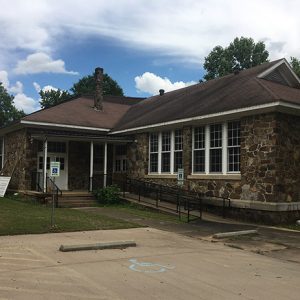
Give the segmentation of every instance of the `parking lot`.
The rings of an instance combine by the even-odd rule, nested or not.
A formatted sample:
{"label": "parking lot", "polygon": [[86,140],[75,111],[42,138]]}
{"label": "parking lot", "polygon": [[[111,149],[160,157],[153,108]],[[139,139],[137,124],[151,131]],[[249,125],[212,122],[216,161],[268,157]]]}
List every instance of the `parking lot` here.
{"label": "parking lot", "polygon": [[[213,243],[173,233],[150,228],[133,229],[35,235],[11,236],[0,237],[0,299],[161,299],[299,299],[300,289],[300,269],[298,263],[285,261],[225,246],[220,243]],[[114,241],[117,240],[136,240],[137,247],[124,249],[71,252],[64,253],[57,250],[61,244],[78,244]]]}

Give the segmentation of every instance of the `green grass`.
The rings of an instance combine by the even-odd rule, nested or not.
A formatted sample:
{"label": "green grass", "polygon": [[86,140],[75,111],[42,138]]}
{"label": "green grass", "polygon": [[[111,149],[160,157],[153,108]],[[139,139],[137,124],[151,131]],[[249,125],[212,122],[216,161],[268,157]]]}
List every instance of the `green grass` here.
{"label": "green grass", "polygon": [[48,207],[28,202],[23,201],[23,198],[10,196],[11,197],[0,198],[0,235],[32,234],[54,232],[62,232],[75,231],[92,230],[119,229],[141,227],[137,224],[121,220],[72,209],[55,209],[54,220],[55,226],[51,227],[51,207]]}
{"label": "green grass", "polygon": [[300,226],[296,224],[290,224],[286,225],[283,225],[279,226],[281,227],[294,230],[300,231]]}
{"label": "green grass", "polygon": [[114,209],[126,212],[138,217],[140,217],[146,219],[151,219],[168,222],[176,223],[180,223],[187,222],[187,217],[184,215],[181,216],[181,220],[179,220],[178,216],[159,211],[136,204],[132,203],[124,203],[120,204],[107,206],[111,209]]}

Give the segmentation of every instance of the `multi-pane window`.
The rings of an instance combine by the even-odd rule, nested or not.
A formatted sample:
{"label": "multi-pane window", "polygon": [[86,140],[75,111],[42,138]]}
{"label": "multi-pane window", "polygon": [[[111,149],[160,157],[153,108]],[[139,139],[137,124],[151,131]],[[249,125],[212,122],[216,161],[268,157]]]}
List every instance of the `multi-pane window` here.
{"label": "multi-pane window", "polygon": [[158,172],[158,160],[159,146],[158,148],[159,142],[159,134],[157,133],[151,133],[150,136],[150,164],[149,168],[151,173],[153,172],[154,173]]}
{"label": "multi-pane window", "polygon": [[174,135],[174,172],[178,172],[178,168],[182,168],[183,166],[183,141],[182,130],[175,130]]}
{"label": "multi-pane window", "polygon": [[149,160],[150,158],[149,167],[149,173],[168,173],[172,174],[178,170],[178,168],[183,168],[183,138],[181,130],[175,130],[173,131],[167,131],[159,133],[151,133],[149,139]]}
{"label": "multi-pane window", "polygon": [[171,152],[171,133],[169,132],[162,132],[161,139],[161,172],[170,172],[171,164],[170,166]]}
{"label": "multi-pane window", "polygon": [[210,157],[209,162],[209,168],[210,172],[222,172],[222,124],[214,124],[210,125],[210,149],[209,153]]}
{"label": "multi-pane window", "polygon": [[[47,146],[47,150],[48,152],[57,153],[66,153],[66,143],[64,142],[60,142],[48,141]],[[39,141],[38,148],[39,152],[43,152],[43,142],[41,141]]]}
{"label": "multi-pane window", "polygon": [[228,163],[228,172],[236,172],[240,171],[240,122],[236,121],[228,123],[228,147],[227,151]]}
{"label": "multi-pane window", "polygon": [[127,146],[125,145],[116,145],[115,148],[115,172],[123,172],[127,171]]}
{"label": "multi-pane window", "polygon": [[194,154],[194,160],[193,171],[196,172],[205,172],[205,127],[204,126],[200,127],[194,128],[194,151],[193,156]]}

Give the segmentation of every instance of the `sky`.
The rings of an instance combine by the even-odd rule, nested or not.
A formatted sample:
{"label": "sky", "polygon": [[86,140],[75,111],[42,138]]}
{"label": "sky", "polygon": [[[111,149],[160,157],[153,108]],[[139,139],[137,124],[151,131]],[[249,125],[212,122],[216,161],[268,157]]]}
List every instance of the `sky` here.
{"label": "sky", "polygon": [[215,46],[220,45],[226,47],[236,37],[252,37],[256,42],[262,41],[266,44],[271,60],[284,57],[288,59],[292,56],[300,58],[300,0],[253,0],[249,1],[237,0],[123,0],[62,0],[58,1],[42,0],[0,0],[0,80],[11,95],[15,96],[14,102],[16,107],[29,113],[39,109],[39,90],[59,89],[69,90],[74,83],[84,76],[92,74],[96,67],[103,67],[105,72],[118,82],[123,89],[126,96],[146,97],[158,93],[159,89],[171,90],[197,83],[205,73],[203,66],[204,59]]}

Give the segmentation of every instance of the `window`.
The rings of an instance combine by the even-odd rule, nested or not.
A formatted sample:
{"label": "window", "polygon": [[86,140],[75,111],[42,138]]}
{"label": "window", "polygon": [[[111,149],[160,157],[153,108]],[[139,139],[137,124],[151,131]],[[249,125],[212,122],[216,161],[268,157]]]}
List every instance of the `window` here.
{"label": "window", "polygon": [[228,123],[218,124],[213,124],[194,128],[193,133],[193,173],[221,173],[225,174],[228,172],[240,172],[240,121],[233,121]]}
{"label": "window", "polygon": [[178,170],[178,168],[183,168],[183,138],[181,130],[175,130],[173,131],[167,131],[159,133],[151,133],[149,137],[149,173],[167,173],[172,174]]}
{"label": "window", "polygon": [[151,173],[155,173],[158,172],[158,154],[159,150],[158,145],[158,137],[159,137],[158,133],[151,133],[150,136],[150,171]]}
{"label": "window", "polygon": [[182,130],[175,130],[174,135],[174,172],[177,172],[179,168],[183,168],[183,141]]}
{"label": "window", "polygon": [[171,155],[171,133],[169,132],[163,132],[162,135],[162,140],[161,145],[162,143],[161,152],[161,172],[170,172],[171,164],[170,165]]}
{"label": "window", "polygon": [[222,172],[222,124],[214,124],[210,126],[210,164],[209,168],[210,172]]}
{"label": "window", "polygon": [[240,122],[236,121],[228,123],[228,149],[227,153],[228,161],[228,172],[239,172],[240,170]]}
{"label": "window", "polygon": [[193,151],[194,157],[193,172],[205,172],[205,128],[203,125],[202,127],[194,128],[194,153]]}
{"label": "window", "polygon": [[123,172],[127,171],[127,146],[125,145],[116,145],[115,148],[115,172]]}
{"label": "window", "polygon": [[[66,143],[64,142],[58,142],[48,141],[47,146],[47,150],[48,152],[57,153],[66,153]],[[41,141],[39,141],[38,146],[38,150],[39,152],[43,152],[44,151],[43,146],[43,142]]]}

